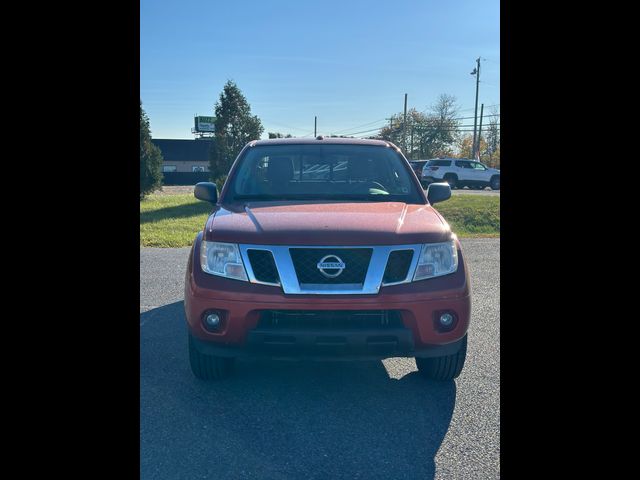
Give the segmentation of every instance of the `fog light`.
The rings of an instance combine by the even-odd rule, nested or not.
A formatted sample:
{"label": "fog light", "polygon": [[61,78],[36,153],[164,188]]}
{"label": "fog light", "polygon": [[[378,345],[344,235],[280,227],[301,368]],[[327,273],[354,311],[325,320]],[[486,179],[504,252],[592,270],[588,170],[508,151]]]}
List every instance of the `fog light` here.
{"label": "fog light", "polygon": [[443,327],[450,327],[454,321],[454,317],[449,313],[445,313],[441,315],[439,319],[440,323]]}
{"label": "fog light", "polygon": [[215,310],[205,311],[202,315],[202,321],[204,328],[208,331],[212,333],[218,333],[224,328],[225,314],[223,311]]}
{"label": "fog light", "polygon": [[216,328],[219,326],[220,322],[220,318],[218,314],[216,313],[211,313],[205,316],[205,322],[207,326],[212,328]]}

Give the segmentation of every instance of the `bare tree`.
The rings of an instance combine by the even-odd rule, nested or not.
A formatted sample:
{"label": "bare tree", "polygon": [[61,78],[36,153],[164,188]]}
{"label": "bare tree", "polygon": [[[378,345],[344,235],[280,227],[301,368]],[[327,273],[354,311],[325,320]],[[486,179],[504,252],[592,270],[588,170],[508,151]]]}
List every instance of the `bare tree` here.
{"label": "bare tree", "polygon": [[[493,165],[498,164],[499,166],[500,143],[499,114],[497,108],[493,107],[491,111],[491,115],[486,135],[487,148],[486,152],[489,156],[489,163]],[[497,159],[493,158],[497,156]]]}
{"label": "bare tree", "polygon": [[404,113],[398,113],[391,116],[390,125],[383,127],[380,132],[378,138],[389,140],[402,148],[408,158],[428,158],[453,154],[453,147],[457,140],[459,123],[456,118],[458,111],[455,97],[447,94],[441,94],[436,101],[430,108],[428,113],[419,112],[414,108],[407,110],[407,126],[404,125]]}

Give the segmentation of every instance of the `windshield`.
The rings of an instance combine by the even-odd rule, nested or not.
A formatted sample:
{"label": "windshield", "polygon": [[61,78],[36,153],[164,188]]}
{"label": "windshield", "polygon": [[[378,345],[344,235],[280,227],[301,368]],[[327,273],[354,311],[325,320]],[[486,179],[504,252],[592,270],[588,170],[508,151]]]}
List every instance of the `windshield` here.
{"label": "windshield", "polygon": [[363,145],[281,145],[257,146],[249,149],[242,159],[231,181],[227,195],[236,200],[254,199],[259,200],[314,200],[318,199],[339,200],[396,201],[421,204],[425,203],[410,177],[402,157],[392,149],[387,147]]}

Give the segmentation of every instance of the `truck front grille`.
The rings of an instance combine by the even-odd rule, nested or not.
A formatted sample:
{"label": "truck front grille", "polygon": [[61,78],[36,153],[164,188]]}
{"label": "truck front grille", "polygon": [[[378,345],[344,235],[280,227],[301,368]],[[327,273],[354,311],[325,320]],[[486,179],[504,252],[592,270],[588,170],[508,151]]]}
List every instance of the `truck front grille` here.
{"label": "truck front grille", "polygon": [[255,277],[259,281],[267,283],[279,284],[279,278],[278,273],[272,253],[267,250],[250,249],[247,252]]}
{"label": "truck front grille", "polygon": [[[360,284],[364,283],[372,253],[372,248],[290,248],[290,252],[296,274],[300,284]],[[343,261],[345,265],[345,269],[334,278],[328,278],[319,271],[318,267],[318,263],[327,256],[331,256],[329,261],[333,261],[333,255]],[[338,272],[337,270],[328,270],[329,274],[334,274]]]}
{"label": "truck front grille", "polygon": [[411,281],[423,244],[343,246],[278,245],[240,244],[239,248],[250,282],[281,287],[283,295],[376,295],[387,285],[393,285]]}
{"label": "truck front grille", "polygon": [[383,278],[383,284],[401,282],[406,279],[413,257],[413,250],[397,250],[390,253]]}

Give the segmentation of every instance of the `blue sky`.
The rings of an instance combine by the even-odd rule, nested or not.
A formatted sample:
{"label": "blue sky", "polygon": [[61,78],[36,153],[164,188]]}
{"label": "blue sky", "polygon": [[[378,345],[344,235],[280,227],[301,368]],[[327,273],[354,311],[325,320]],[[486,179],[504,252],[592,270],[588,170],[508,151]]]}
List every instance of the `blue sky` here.
{"label": "blue sky", "polygon": [[461,116],[473,116],[475,96],[475,77],[471,75],[477,56],[482,57],[479,102],[486,107],[500,104],[499,0],[421,0],[369,1],[352,0],[311,2],[279,0],[200,1],[196,0],[141,0],[140,59],[140,95],[155,138],[195,138],[191,132],[194,114],[210,115],[228,78],[236,82],[265,128],[263,139],[271,131],[300,136],[313,135],[314,115],[318,115],[318,134],[349,134],[374,129],[389,122],[384,119],[403,110],[404,94],[408,93],[408,106],[424,112],[444,93],[456,96]]}

